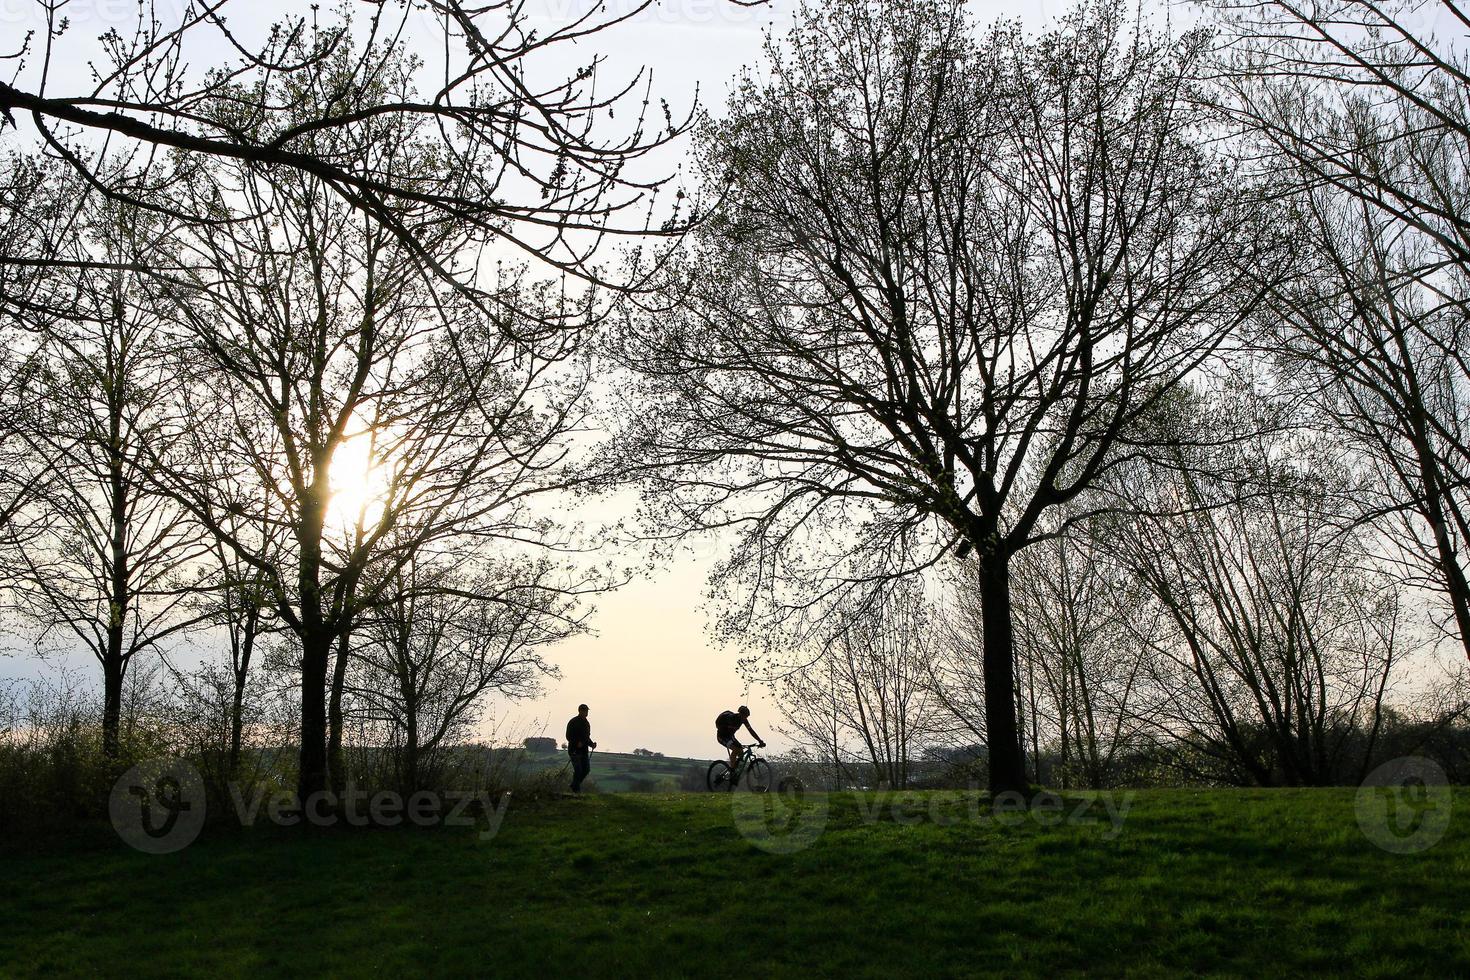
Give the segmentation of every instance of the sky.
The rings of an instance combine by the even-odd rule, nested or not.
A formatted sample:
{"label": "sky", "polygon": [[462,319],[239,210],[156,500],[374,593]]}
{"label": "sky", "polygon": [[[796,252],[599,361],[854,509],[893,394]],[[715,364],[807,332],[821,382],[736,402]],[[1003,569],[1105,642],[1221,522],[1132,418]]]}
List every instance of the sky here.
{"label": "sky", "polygon": [[[768,692],[745,686],[736,667],[741,650],[716,646],[707,638],[704,599],[707,573],[722,544],[717,540],[697,543],[689,556],[597,600],[591,632],[550,649],[548,658],[559,667],[561,678],[548,682],[542,698],[513,704],[492,700],[483,734],[501,742],[545,734],[561,739],[564,724],[580,702],[590,703],[594,737],[603,752],[645,748],[671,755],[713,758],[720,752],[713,739],[713,719],[719,711],[745,703],[753,709],[752,723],[777,751],[788,747],[775,733],[780,719]],[[722,0],[665,0],[595,40],[614,75],[631,75],[644,65],[654,70],[654,94],[668,99],[676,112],[687,107],[697,87],[703,102],[717,108],[741,67],[759,62],[763,30],[788,26],[797,2],[780,0],[761,8],[747,8]],[[66,9],[76,45],[109,29],[129,30],[138,0],[74,0]],[[1041,26],[1065,9],[1069,0],[983,0],[969,4],[978,21],[1018,16],[1030,27]],[[35,0],[0,0],[0,55],[37,22]],[[242,33],[263,28],[288,5],[270,0],[243,0],[232,7],[231,26]],[[528,0],[528,12],[549,25],[573,19],[589,10],[590,0]],[[53,95],[81,86],[85,59],[70,56],[53,77]],[[35,676],[38,666],[18,656],[0,663],[0,678]],[[567,65],[546,64],[548,72],[584,62],[591,45],[559,55]],[[182,10],[183,0],[155,0],[162,19]],[[607,0],[606,9],[615,15],[632,9],[636,0]],[[618,516],[602,504],[593,519]],[[83,671],[91,665],[84,654],[72,662]]]}
{"label": "sky", "polygon": [[[713,758],[719,751],[713,736],[713,717],[744,702],[753,709],[753,726],[776,748],[782,747],[774,731],[777,712],[767,692],[745,686],[735,665],[741,651],[712,644],[706,635],[703,604],[707,576],[719,541],[696,544],[693,555],[598,599],[591,632],[552,648],[549,659],[560,667],[561,679],[548,683],[543,698],[515,705],[496,705],[495,738],[545,734],[561,739],[565,722],[582,702],[589,703],[594,738],[600,750],[623,751],[645,748],[670,755]],[[611,77],[621,77],[645,65],[652,69],[655,94],[669,100],[676,114],[687,107],[697,87],[703,103],[719,102],[736,72],[759,58],[763,29],[789,22],[794,3],[785,2],[768,9],[745,8],[720,0],[672,0],[645,11],[602,38]],[[589,9],[587,0],[532,0],[532,15],[559,24]],[[630,9],[630,0],[612,0],[608,9],[615,14]],[[598,516],[615,516],[601,507]]]}

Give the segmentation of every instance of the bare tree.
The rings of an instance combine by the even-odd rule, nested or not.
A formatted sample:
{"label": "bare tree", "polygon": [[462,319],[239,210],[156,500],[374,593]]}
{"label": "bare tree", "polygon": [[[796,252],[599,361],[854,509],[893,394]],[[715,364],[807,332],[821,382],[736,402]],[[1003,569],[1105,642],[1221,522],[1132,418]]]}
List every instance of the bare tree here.
{"label": "bare tree", "polygon": [[906,788],[912,775],[912,765],[925,745],[937,706],[929,682],[929,662],[933,652],[934,634],[930,611],[916,583],[904,582],[869,606],[842,620],[825,640],[819,656],[783,670],[768,664],[764,681],[773,684],[788,724],[804,744],[831,760],[839,770],[848,768],[850,758],[856,758],[870,770],[872,783]]}
{"label": "bare tree", "polygon": [[957,2],[840,4],[806,16],[783,44],[770,43],[765,74],[743,78],[724,118],[703,128],[699,172],[724,203],[689,250],[669,309],[635,319],[617,339],[620,356],[640,377],[624,430],[609,455],[637,460],[648,476],[661,530],[739,529],[743,536],[717,578],[735,596],[725,628],[804,633],[855,592],[932,566],[953,548],[976,551],[984,622],[984,712],[992,791],[1026,787],[1016,716],[1011,570],[1012,556],[1055,529],[1039,523],[1052,509],[1079,498],[1122,458],[1148,451],[1132,429],[1178,380],[1197,370],[1254,299],[1240,267],[1260,250],[1254,215],[1242,206],[1229,169],[1204,148],[1192,80],[1204,53],[1202,36],[1163,39],[1110,3],[1085,3],[1048,33],[1029,38],[1010,25],[978,38]]}
{"label": "bare tree", "polygon": [[[397,220],[414,230],[415,248],[404,248],[400,237],[342,201],[321,180],[292,171],[239,168],[213,170],[195,209],[247,215],[234,221],[195,226],[180,241],[193,256],[190,282],[173,295],[200,369],[186,397],[197,424],[186,447],[157,457],[161,477],[192,514],[258,574],[282,625],[300,639],[302,753],[298,786],[303,800],[327,787],[330,745],[340,748],[340,693],[356,619],[380,600],[398,569],[468,536],[533,545],[559,545],[562,532],[529,512],[528,500],[565,484],[565,437],[579,425],[587,371],[572,358],[577,336],[545,327],[554,316],[521,318],[517,310],[565,306],[562,294],[533,285],[504,285],[510,298],[491,319],[418,260],[423,250],[451,257],[466,243],[465,230],[426,210],[399,213]],[[360,127],[318,132],[317,142],[336,141],[336,154],[380,173],[432,179],[443,162],[431,138],[369,113]],[[242,521],[251,528],[274,528],[280,533],[242,538],[234,528]],[[333,90],[297,91],[298,102],[333,98]]]}
{"label": "bare tree", "polygon": [[547,562],[531,560],[456,569],[439,562],[427,567],[413,562],[396,571],[387,598],[362,625],[347,688],[364,720],[387,728],[389,744],[397,748],[398,775],[405,792],[417,791],[432,779],[441,750],[472,731],[490,694],[517,699],[535,694],[543,677],[555,676],[555,669],[542,658],[544,648],[582,630],[586,615],[565,587],[562,570]]}
{"label": "bare tree", "polygon": [[[1277,316],[1268,321],[1266,336],[1287,368],[1294,368],[1295,386],[1319,407],[1336,432],[1346,437],[1376,474],[1358,497],[1360,519],[1390,533],[1414,582],[1435,588],[1447,601],[1452,625],[1448,631],[1470,655],[1470,581],[1466,577],[1464,553],[1470,538],[1470,362],[1465,361],[1468,337],[1464,312],[1415,282],[1425,268],[1426,256],[1409,255],[1398,231],[1359,203],[1314,192],[1304,210],[1301,240],[1312,245],[1317,263],[1291,288],[1274,291]],[[1450,286],[1460,273],[1435,273],[1443,286]]]}
{"label": "bare tree", "polygon": [[268,499],[263,510],[264,526],[253,530],[256,537],[252,545],[239,551],[227,544],[228,540],[251,541],[253,532],[228,516],[221,518],[227,528],[227,535],[211,536],[209,565],[196,586],[199,606],[209,625],[223,633],[228,657],[228,738],[225,753],[225,773],[233,774],[239,771],[247,710],[246,702],[254,670],[258,665],[257,648],[275,627],[273,612],[274,602],[268,579],[246,556],[268,554],[273,552],[271,537],[280,533],[272,517]]}
{"label": "bare tree", "polygon": [[[66,317],[49,322],[24,398],[26,419],[18,431],[26,444],[31,494],[8,529],[17,557],[15,599],[40,629],[40,643],[79,641],[96,656],[103,672],[103,749],[110,755],[117,754],[122,692],[133,659],[201,621],[187,601],[191,595],[191,564],[205,558],[201,529],[167,496],[158,492],[147,476],[148,444],[169,438],[180,428],[174,396],[179,388],[156,307],[143,296],[134,273],[78,263],[48,284],[48,305],[69,310]],[[86,254],[106,258],[152,250],[161,231],[156,222],[132,207],[97,200],[85,215]]]}
{"label": "bare tree", "polygon": [[1139,715],[1163,734],[1182,743],[1193,756],[1209,760],[1217,774],[1255,785],[1320,785],[1360,780],[1366,773],[1385,714],[1385,695],[1417,639],[1399,585],[1373,560],[1370,533],[1345,518],[1343,502],[1351,496],[1351,478],[1330,447],[1302,437],[1275,436],[1254,441],[1237,450],[1236,474],[1247,474],[1256,491],[1243,492],[1240,479],[1219,479],[1202,466],[1138,467],[1127,490],[1141,504],[1138,516],[1117,522],[1111,540],[1165,615],[1167,628],[1137,633],[1154,691]]}
{"label": "bare tree", "polygon": [[1362,517],[1391,529],[1413,563],[1447,598],[1458,638],[1470,657],[1470,587],[1464,556],[1470,545],[1470,447],[1466,329],[1470,279],[1470,115],[1463,96],[1470,72],[1464,45],[1449,39],[1463,30],[1467,15],[1454,0],[1418,4],[1341,0],[1271,2],[1247,5],[1222,4],[1225,52],[1218,103],[1251,137],[1278,193],[1291,203],[1291,229],[1303,252],[1297,273],[1274,288],[1268,342],[1293,363],[1307,391],[1379,470],[1379,486],[1364,489]]}

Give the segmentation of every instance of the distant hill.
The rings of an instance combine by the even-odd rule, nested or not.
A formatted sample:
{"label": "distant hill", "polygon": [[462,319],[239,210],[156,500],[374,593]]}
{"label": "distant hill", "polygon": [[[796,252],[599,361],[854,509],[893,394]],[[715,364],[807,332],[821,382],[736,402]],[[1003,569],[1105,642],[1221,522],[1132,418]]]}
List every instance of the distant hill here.
{"label": "distant hill", "polygon": [[[591,753],[591,775],[588,787],[608,792],[663,792],[704,789],[707,770],[712,760],[597,751]],[[499,763],[526,767],[527,771],[567,767],[568,761],[566,753],[561,751],[551,754],[527,751],[521,748],[495,749]]]}

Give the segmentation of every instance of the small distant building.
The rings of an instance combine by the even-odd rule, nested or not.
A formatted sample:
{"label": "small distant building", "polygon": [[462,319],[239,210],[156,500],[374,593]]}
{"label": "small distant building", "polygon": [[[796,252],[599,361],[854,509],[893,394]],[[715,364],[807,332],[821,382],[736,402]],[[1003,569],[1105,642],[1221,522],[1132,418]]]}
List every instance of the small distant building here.
{"label": "small distant building", "polygon": [[557,752],[557,743],[555,739],[548,737],[529,737],[524,739],[523,744],[528,752],[537,754],[552,753]]}

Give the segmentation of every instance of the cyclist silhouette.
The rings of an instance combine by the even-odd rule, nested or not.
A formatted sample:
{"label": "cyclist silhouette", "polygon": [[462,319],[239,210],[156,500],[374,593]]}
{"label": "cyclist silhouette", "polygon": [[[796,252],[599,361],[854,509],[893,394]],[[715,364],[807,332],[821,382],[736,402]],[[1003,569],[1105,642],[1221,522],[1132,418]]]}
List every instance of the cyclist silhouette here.
{"label": "cyclist silhouette", "polygon": [[765,743],[749,724],[750,709],[742,704],[736,711],[722,711],[716,720],[716,734],[717,742],[728,750],[732,771],[738,767],[743,747],[735,736],[742,726],[748,731],[761,748],[765,747]]}

